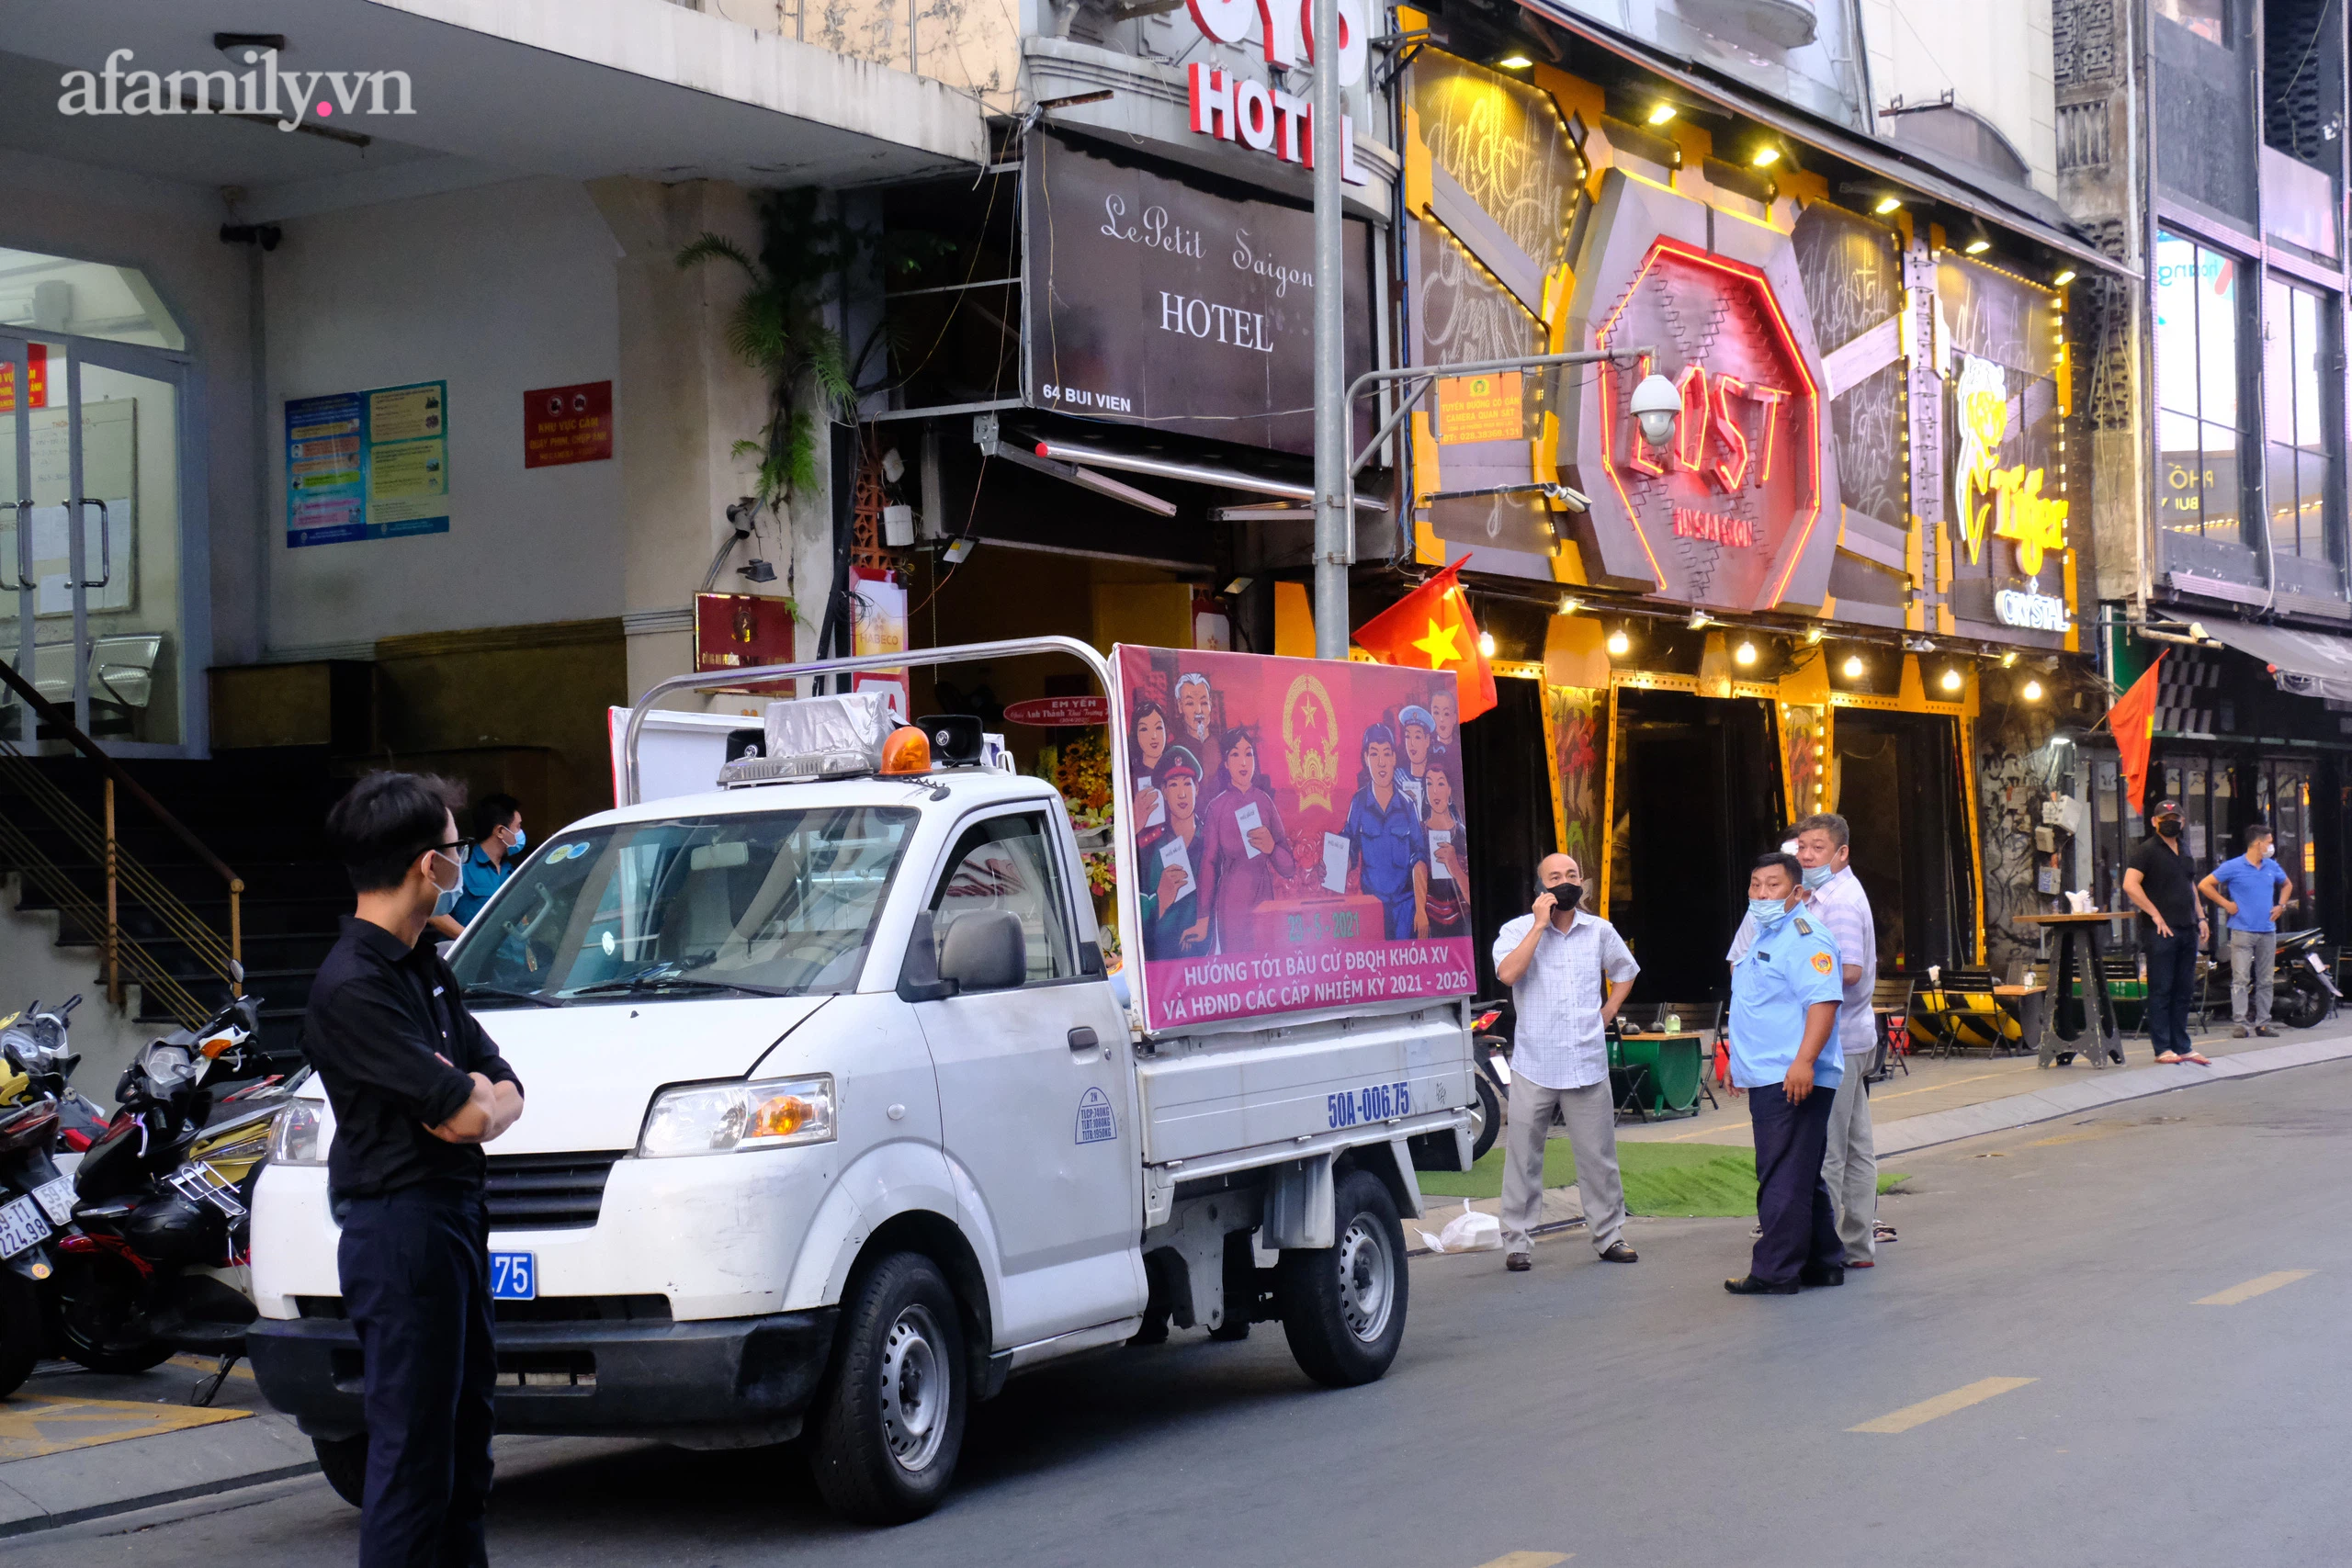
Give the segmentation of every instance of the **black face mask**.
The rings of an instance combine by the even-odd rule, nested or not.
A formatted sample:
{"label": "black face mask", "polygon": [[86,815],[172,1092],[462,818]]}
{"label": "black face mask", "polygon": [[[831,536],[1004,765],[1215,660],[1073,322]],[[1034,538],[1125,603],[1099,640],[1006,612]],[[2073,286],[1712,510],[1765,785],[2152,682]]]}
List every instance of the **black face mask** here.
{"label": "black face mask", "polygon": [[1581,886],[1573,879],[1557,884],[1544,884],[1539,881],[1537,890],[1539,894],[1552,894],[1560,904],[1573,904],[1580,898]]}
{"label": "black face mask", "polygon": [[2177,818],[2168,817],[2158,820],[2155,824],[2155,830],[2160,836],[2169,839],[2179,837],[2181,826]]}

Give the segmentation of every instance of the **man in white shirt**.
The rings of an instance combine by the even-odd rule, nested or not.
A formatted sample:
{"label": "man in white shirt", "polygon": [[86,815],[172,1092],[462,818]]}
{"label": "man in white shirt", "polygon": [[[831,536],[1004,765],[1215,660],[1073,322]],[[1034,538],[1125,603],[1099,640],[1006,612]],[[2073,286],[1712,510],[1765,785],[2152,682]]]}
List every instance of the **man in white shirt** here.
{"label": "man in white shirt", "polygon": [[[1834,1035],[1844,1063],[1831,1113],[1822,1172],[1838,1212],[1839,1235],[1849,1268],[1873,1268],[1876,1240],[1894,1238],[1893,1229],[1877,1225],[1877,1174],[1867,1093],[1867,1070],[1879,1039],[1872,1004],[1877,964],[1874,919],[1867,895],[1850,868],[1850,829],[1845,818],[1837,813],[1820,813],[1801,820],[1788,847],[1803,867],[1806,908],[1828,931],[1840,956],[1842,990]],[[1754,923],[1744,919],[1729,956],[1736,964],[1752,941]]]}
{"label": "man in white shirt", "polygon": [[1638,1255],[1623,1238],[1625,1208],[1617,1156],[1604,1028],[1623,1005],[1640,969],[1611,923],[1581,910],[1581,869],[1572,856],[1554,854],[1538,863],[1536,896],[1530,913],[1506,923],[1492,947],[1498,979],[1513,988],[1515,1019],[1501,1213],[1507,1269],[1523,1272],[1532,1267],[1532,1229],[1540,1212],[1545,1145],[1555,1113],[1566,1122],[1589,1238],[1601,1260],[1632,1264]]}

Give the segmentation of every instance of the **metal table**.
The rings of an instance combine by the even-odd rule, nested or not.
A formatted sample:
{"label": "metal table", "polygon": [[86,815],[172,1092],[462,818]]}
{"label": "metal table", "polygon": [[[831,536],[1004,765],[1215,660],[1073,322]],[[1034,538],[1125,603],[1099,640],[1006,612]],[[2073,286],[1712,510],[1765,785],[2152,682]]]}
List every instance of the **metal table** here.
{"label": "metal table", "polygon": [[[2058,945],[2048,1021],[2037,1046],[2039,1066],[2052,1066],[2061,1041],[2087,1055],[2096,1069],[2124,1061],[2113,1003],[2100,963],[2103,950],[2100,929],[2109,922],[2132,919],[2132,910],[2012,916],[2017,923],[2041,926],[2055,933]],[[2079,980],[2083,995],[2075,997],[2075,981]],[[2075,1044],[2086,1033],[2092,1037],[2086,1043]]]}

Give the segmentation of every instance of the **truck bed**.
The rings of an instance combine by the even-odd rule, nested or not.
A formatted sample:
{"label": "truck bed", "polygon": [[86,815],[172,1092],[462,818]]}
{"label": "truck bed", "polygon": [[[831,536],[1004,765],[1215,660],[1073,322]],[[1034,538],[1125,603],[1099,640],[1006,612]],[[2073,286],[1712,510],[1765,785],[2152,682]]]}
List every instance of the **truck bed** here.
{"label": "truck bed", "polygon": [[1293,1158],[1306,1148],[1350,1145],[1449,1126],[1475,1095],[1466,1003],[1449,1000],[1403,1011],[1152,1041],[1136,1059],[1144,1161],[1147,1166],[1178,1167],[1188,1176],[1252,1166],[1272,1157]]}

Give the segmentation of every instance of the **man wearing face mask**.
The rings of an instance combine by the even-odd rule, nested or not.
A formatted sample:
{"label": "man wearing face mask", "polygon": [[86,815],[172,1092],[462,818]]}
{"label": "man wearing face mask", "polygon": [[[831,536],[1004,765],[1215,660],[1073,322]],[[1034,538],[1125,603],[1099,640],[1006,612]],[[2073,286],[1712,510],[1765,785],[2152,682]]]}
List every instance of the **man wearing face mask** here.
{"label": "man wearing face mask", "polygon": [[2182,843],[2182,815],[2177,801],[2160,801],[2150,814],[2151,835],[2132,853],[2122,882],[2125,897],[2145,917],[2139,934],[2147,963],[2145,1018],[2152,1046],[2158,1062],[2209,1061],[2192,1047],[2187,1026],[2194,986],[2197,956],[2208,936],[2207,921],[2197,892],[2192,863]]}
{"label": "man wearing face mask", "polygon": [[439,936],[452,939],[458,935],[521,863],[526,843],[520,803],[510,795],[492,794],[476,802],[469,812],[473,841],[466,857],[461,889],[449,913],[435,917],[429,926]]}
{"label": "man wearing face mask", "polygon": [[[2253,1035],[2275,1036],[2271,1022],[2278,919],[2294,897],[2291,881],[2274,858],[2273,834],[2267,825],[2257,820],[2245,829],[2245,852],[2222,862],[2199,884],[2198,891],[2222,908],[2228,916],[2232,970],[2231,998],[2234,1037],[2246,1038],[2251,1021]],[[2191,1054],[2180,1059],[2205,1060]]]}
{"label": "man wearing face mask", "polygon": [[1754,941],[1734,966],[1729,1029],[1734,1083],[1748,1092],[1757,1167],[1758,1229],[1747,1276],[1724,1281],[1727,1292],[1741,1295],[1793,1295],[1804,1286],[1842,1286],[1843,1264],[1835,1208],[1821,1172],[1835,1091],[1844,1071],[1843,1053],[1830,1048],[1843,994],[1840,954],[1825,927],[1800,912],[1804,868],[1792,854],[1775,851],[1758,858],[1748,882],[1748,914],[1755,926]]}
{"label": "man wearing face mask", "polygon": [[1532,912],[1504,924],[1491,950],[1498,979],[1512,989],[1516,1020],[1500,1220],[1509,1271],[1532,1268],[1532,1229],[1540,1212],[1545,1145],[1555,1113],[1566,1122],[1589,1239],[1602,1261],[1633,1264],[1638,1255],[1623,1238],[1625,1208],[1616,1152],[1614,1103],[1611,1100],[1605,1030],[1629,994],[1640,968],[1611,922],[1581,910],[1581,871],[1574,857],[1554,853],[1539,863]]}
{"label": "man wearing face mask", "polygon": [[326,828],[356,892],[356,908],[316,976],[303,1024],[303,1051],[324,1086],[336,1122],[328,1159],[330,1200],[341,1231],[337,1256],[345,1308],[360,1341],[365,1379],[366,1476],[359,1552],[362,1568],[431,1562],[459,1568],[485,1562],[483,1516],[492,1478],[493,1359],[482,1145],[498,1137],[522,1114],[521,1084],[461,1000],[458,983],[427,936],[427,921],[455,903],[465,853],[442,781],[382,772],[364,778],[331,810]]}

